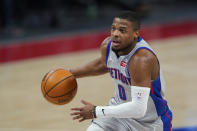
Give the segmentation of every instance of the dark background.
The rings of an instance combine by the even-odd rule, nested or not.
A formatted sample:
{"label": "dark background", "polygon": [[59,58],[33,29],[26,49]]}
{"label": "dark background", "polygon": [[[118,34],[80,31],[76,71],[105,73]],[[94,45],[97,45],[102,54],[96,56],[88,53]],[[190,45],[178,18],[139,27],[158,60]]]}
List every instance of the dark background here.
{"label": "dark background", "polygon": [[51,34],[57,35],[61,33],[67,33],[80,32],[86,30],[94,30],[109,29],[112,21],[113,16],[117,13],[122,10],[131,10],[136,11],[140,14],[142,21],[142,25],[148,25],[168,23],[180,21],[197,20],[197,1],[195,0],[134,0],[43,0],[39,1],[31,0],[0,0],[0,42],[12,39],[21,39],[29,37],[40,37]]}

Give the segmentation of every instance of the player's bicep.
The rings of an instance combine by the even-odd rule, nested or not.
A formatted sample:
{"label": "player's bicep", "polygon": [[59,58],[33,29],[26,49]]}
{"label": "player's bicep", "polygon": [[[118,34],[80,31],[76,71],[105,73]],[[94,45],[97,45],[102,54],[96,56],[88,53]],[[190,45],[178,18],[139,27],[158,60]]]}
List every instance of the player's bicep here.
{"label": "player's bicep", "polygon": [[141,53],[143,54],[138,54],[133,56],[132,60],[130,61],[129,70],[130,73],[132,86],[151,87],[150,86],[151,82],[151,78],[152,62],[152,57],[146,54],[145,54]]}

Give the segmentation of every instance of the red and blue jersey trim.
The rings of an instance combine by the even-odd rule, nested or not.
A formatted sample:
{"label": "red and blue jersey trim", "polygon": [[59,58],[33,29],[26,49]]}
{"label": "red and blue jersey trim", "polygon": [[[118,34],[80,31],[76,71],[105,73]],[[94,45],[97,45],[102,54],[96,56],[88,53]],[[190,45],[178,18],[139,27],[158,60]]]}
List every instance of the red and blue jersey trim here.
{"label": "red and blue jersey trim", "polygon": [[150,95],[155,105],[158,116],[160,116],[163,123],[163,128],[164,130],[162,131],[171,131],[172,129],[172,113],[169,108],[167,102],[162,96],[160,92],[161,92],[161,83],[160,76],[158,76],[158,78],[151,83],[151,91]]}

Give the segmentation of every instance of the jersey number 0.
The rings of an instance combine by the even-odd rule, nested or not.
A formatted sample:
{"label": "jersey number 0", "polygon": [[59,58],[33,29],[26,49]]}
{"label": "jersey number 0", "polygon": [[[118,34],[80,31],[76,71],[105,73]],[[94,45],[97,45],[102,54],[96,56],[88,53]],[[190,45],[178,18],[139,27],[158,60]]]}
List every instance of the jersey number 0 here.
{"label": "jersey number 0", "polygon": [[124,87],[120,85],[118,85],[119,93],[120,99],[125,100],[126,100],[126,95]]}

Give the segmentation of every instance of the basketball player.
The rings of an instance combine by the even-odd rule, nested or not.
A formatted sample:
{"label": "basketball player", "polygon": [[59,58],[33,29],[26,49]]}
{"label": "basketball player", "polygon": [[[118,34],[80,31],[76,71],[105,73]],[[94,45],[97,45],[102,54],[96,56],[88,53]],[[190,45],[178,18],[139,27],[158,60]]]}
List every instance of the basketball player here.
{"label": "basketball player", "polygon": [[136,12],[127,11],[115,17],[114,17],[111,29],[111,36],[105,39],[102,43],[100,48],[102,56],[84,66],[70,70],[77,78],[88,76],[99,75],[109,72],[114,81],[115,91],[115,96],[110,101],[109,106],[96,106],[83,100],[84,107],[80,108],[72,108],[72,115],[74,120],[79,118],[79,122],[83,121],[87,119],[92,119],[92,122],[86,131],[171,131],[172,123],[171,125],[172,118],[172,114],[164,97],[165,85],[159,62],[152,48],[139,36],[140,22]]}

